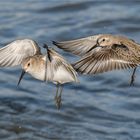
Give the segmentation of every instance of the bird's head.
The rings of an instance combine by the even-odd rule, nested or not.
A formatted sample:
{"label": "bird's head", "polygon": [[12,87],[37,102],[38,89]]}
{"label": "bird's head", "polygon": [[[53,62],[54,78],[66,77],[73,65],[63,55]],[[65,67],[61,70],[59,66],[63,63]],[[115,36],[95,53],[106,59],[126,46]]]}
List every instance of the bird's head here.
{"label": "bird's head", "polygon": [[98,38],[97,42],[97,46],[104,47],[108,46],[112,46],[113,44],[117,44],[118,42],[118,41],[116,37],[117,36],[109,35],[102,35],[102,36]]}
{"label": "bird's head", "polygon": [[34,67],[38,66],[36,65],[36,61],[34,57],[29,57],[25,59],[24,59],[21,65],[22,67],[22,71],[19,79],[18,84],[19,85],[22,79],[26,72],[32,75],[32,73],[36,73],[34,71],[37,69]]}
{"label": "bird's head", "polygon": [[24,71],[29,73],[34,69],[35,65],[36,62],[34,57],[29,57],[25,59],[22,63],[22,68]]}

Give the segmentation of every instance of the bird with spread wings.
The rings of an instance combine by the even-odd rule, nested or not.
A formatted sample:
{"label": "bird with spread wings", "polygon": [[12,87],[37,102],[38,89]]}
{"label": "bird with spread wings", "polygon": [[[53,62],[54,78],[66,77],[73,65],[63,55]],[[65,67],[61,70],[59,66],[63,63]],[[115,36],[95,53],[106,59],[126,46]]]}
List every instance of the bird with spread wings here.
{"label": "bird with spread wings", "polygon": [[117,35],[107,34],[99,34],[97,35],[91,36],[79,39],[68,41],[59,42],[53,41],[53,44],[57,46],[59,48],[72,53],[81,57],[81,59],[73,64],[74,68],[79,72],[83,74],[96,74],[105,72],[113,70],[121,69],[134,68],[133,73],[131,77],[131,80],[130,85],[132,85],[134,81],[134,75],[136,71],[136,67],[139,66],[140,62],[140,44],[136,43],[134,40],[126,38],[127,37]]}

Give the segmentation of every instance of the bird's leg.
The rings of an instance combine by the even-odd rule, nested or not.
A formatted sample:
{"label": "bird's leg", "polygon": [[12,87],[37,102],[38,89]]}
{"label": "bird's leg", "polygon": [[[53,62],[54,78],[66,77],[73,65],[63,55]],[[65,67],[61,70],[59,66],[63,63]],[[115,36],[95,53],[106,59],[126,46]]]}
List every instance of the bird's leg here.
{"label": "bird's leg", "polygon": [[59,86],[60,87],[58,83],[56,86],[56,93],[55,98],[54,98],[56,102],[57,102],[59,90]]}
{"label": "bird's leg", "polygon": [[63,88],[61,84],[60,87],[60,91],[57,102],[57,107],[59,110],[62,104],[62,98],[61,100],[62,92]]}
{"label": "bird's leg", "polygon": [[59,95],[60,89],[61,87],[59,83],[58,82],[57,86],[55,98],[55,102],[57,109],[60,109],[60,103],[61,101]]}
{"label": "bird's leg", "polygon": [[135,67],[131,76],[130,86],[134,85],[135,78],[135,74],[136,70],[137,67]]}

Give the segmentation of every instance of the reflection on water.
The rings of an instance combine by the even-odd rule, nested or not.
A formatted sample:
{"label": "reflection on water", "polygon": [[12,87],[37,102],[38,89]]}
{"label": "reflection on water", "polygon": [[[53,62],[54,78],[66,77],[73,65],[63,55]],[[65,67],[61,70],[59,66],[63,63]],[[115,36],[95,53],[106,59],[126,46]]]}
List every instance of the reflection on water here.
{"label": "reflection on water", "polygon": [[[56,109],[54,101],[55,86],[38,81],[27,75],[18,89],[16,85],[20,72],[19,68],[8,69],[8,68],[0,70],[0,122],[0,139],[5,140],[13,140],[17,139],[24,140],[32,139],[37,140],[44,140],[48,139],[53,140],[79,140],[84,139],[89,140],[93,139],[98,140],[140,140],[140,131],[140,98],[139,87],[140,81],[139,70],[137,70],[137,75],[134,87],[129,87],[129,85],[131,70],[125,71],[117,71],[101,74],[94,76],[79,76],[81,83],[66,85],[63,94],[63,105],[60,111]],[[45,43],[51,44],[51,40],[68,40],[100,33],[112,33],[125,35],[139,42],[140,30],[140,15],[138,14],[140,11],[139,5],[140,1],[104,1],[97,1],[73,0],[63,1],[27,0],[23,1],[13,0],[11,1],[0,1],[0,23],[1,45],[2,46],[18,38],[31,38],[37,41],[41,45]],[[72,62],[78,59],[69,54],[57,49],[59,52]]]}

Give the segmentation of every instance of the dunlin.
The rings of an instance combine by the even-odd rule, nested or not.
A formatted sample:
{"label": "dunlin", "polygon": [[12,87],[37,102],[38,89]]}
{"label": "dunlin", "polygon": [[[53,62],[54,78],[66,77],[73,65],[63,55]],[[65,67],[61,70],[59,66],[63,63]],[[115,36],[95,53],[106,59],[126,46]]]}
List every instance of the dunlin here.
{"label": "dunlin", "polygon": [[57,47],[69,52],[73,53],[73,54],[81,56],[81,59],[75,63],[73,65],[75,69],[76,70],[81,73],[86,74],[94,74],[101,73],[113,70],[119,69],[134,68],[134,72],[133,73],[131,83],[131,85],[134,79],[134,75],[136,68],[140,63],[140,44],[136,43],[135,41],[123,36],[108,34],[101,34],[97,35],[91,36],[88,37],[75,40],[59,42],[52,41]]}
{"label": "dunlin", "polygon": [[44,55],[42,54],[38,45],[36,42],[30,39],[20,39],[22,40],[17,40],[0,49],[0,66],[3,67],[10,67],[20,65],[22,66],[22,73],[19,79],[18,85],[26,72],[33,76],[33,77],[42,81],[49,81],[55,83],[57,86],[57,90],[55,98],[58,109],[60,108],[61,103],[62,85],[66,83],[73,82],[78,82],[77,75],[77,74],[73,67],[59,54],[54,50],[49,48],[47,48],[47,54]]}

